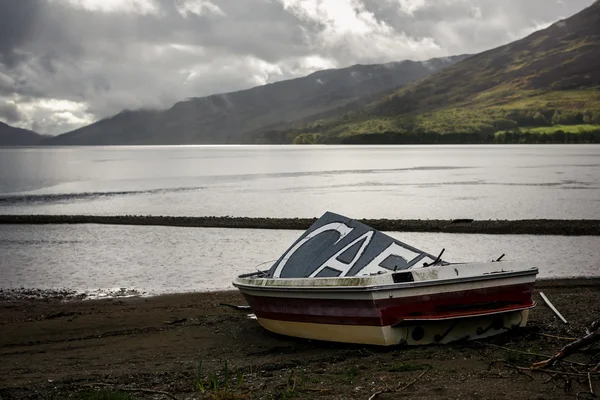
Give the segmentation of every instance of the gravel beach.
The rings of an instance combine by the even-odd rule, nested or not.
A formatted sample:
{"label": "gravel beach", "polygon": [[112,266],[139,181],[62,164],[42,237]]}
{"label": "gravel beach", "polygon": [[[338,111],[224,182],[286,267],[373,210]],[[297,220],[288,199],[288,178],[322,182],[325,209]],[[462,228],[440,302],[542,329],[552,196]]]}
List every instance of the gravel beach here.
{"label": "gravel beach", "polygon": [[[591,396],[588,378],[563,364],[554,367],[568,374],[557,374],[519,370],[556,352],[573,338],[585,336],[585,328],[600,317],[600,284],[597,279],[539,281],[535,297],[537,304],[525,329],[482,341],[439,346],[381,348],[310,341],[280,336],[266,332],[250,315],[248,310],[237,310],[222,304],[245,305],[242,296],[236,291],[90,300],[83,300],[67,292],[27,299],[16,291],[5,291],[0,294],[0,399],[49,399],[80,398],[91,391],[119,388],[133,390],[129,395],[142,399],[190,399],[213,398],[282,399],[286,398],[327,399],[368,399],[375,394],[379,400],[401,398],[436,399],[559,399]],[[600,349],[597,345],[567,358],[571,361],[590,364],[600,362]],[[539,291],[543,291],[568,320],[568,324],[562,323],[542,301]],[[220,390],[211,389],[209,383],[213,373],[221,377]],[[223,390],[225,361],[231,378],[228,390]],[[592,389],[600,394],[600,377],[591,374]],[[204,394],[195,384],[200,363]]]}

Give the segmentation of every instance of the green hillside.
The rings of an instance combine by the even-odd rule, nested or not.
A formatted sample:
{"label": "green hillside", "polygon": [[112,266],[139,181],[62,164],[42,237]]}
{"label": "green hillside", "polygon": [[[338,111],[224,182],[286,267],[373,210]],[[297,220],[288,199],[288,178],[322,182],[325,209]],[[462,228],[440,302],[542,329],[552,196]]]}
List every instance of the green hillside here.
{"label": "green hillside", "polygon": [[[294,143],[503,143],[600,142],[600,2],[596,2],[590,7],[567,19],[558,22],[521,40],[471,57],[359,109],[312,124],[294,132]],[[570,130],[563,126],[576,126]]]}

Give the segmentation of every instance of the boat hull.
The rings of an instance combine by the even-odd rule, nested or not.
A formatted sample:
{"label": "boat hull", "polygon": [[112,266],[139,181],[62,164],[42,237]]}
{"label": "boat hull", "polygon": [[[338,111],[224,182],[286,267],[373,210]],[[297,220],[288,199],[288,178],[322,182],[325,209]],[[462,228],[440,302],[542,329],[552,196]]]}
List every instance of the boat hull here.
{"label": "boat hull", "polygon": [[384,346],[444,344],[462,340],[476,340],[496,335],[511,329],[526,326],[530,310],[523,310],[494,315],[485,315],[477,317],[452,320],[414,322],[405,326],[372,326],[337,324],[328,324],[279,320],[257,317],[258,321],[263,328],[277,334],[307,339],[335,342]]}
{"label": "boat hull", "polygon": [[[394,283],[391,276],[381,276],[335,280],[331,278],[325,279],[268,280],[251,278],[235,280],[234,284],[241,291],[261,325],[267,330],[284,335],[326,341],[380,345],[386,346],[399,344],[418,345],[484,338],[526,325],[530,309],[535,305],[532,299],[536,270],[524,271],[504,271],[475,276]],[[462,271],[458,268],[454,274],[461,275]],[[346,283],[342,287],[335,283]]]}

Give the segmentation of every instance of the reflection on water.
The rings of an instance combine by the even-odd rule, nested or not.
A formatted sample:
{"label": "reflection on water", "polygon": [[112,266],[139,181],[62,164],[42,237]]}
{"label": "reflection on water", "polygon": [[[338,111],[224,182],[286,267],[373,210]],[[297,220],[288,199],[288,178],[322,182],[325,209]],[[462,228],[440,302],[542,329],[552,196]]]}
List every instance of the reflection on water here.
{"label": "reflection on water", "polygon": [[0,214],[174,215],[179,216],[317,217],[327,210],[357,218],[431,218],[520,219],[543,218],[568,219],[596,219],[600,212],[600,145],[497,146],[197,146],[81,147],[0,149]]}
{"label": "reflection on water", "polygon": [[[0,288],[34,288],[49,289],[66,288],[91,293],[97,296],[123,288],[136,290],[142,293],[155,294],[173,292],[231,289],[231,281],[236,275],[253,271],[261,264],[264,270],[301,235],[299,231],[252,230],[96,225],[0,225]],[[504,261],[521,261],[540,268],[539,277],[599,276],[600,237],[533,236],[523,235],[479,235],[424,233],[390,233],[391,236],[434,254],[445,248],[444,259],[451,261],[490,261],[505,253]]]}

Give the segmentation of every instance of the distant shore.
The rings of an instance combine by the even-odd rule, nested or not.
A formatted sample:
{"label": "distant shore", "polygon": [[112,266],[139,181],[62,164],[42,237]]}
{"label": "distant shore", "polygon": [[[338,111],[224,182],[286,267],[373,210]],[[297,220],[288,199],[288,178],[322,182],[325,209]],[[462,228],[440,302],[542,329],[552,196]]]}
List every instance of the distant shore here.
{"label": "distant shore", "polygon": [[[66,288],[58,289],[20,288],[4,288],[0,287],[0,303],[4,302],[19,301],[39,301],[46,302],[51,301],[70,302],[112,300],[132,299],[136,298],[153,299],[164,297],[196,295],[230,295],[238,292],[233,286],[232,288],[206,291],[150,293],[144,292],[133,289],[122,288],[118,290],[108,290],[104,292],[105,295],[101,297],[88,293]],[[595,287],[600,289],[600,275],[590,277],[546,278],[536,279],[536,289],[575,289]]]}
{"label": "distant shore", "polygon": [[[546,219],[510,220],[479,220],[465,219],[443,220],[399,219],[358,219],[362,222],[380,231],[417,232],[447,233],[545,235],[586,236],[600,236],[600,220],[568,220]],[[256,229],[305,230],[316,221],[316,218],[270,218],[248,217],[218,217],[214,216],[194,217],[160,216],[138,216],[134,215],[112,216],[78,215],[0,215],[0,225],[5,224],[97,224],[142,225],[215,228]]]}

